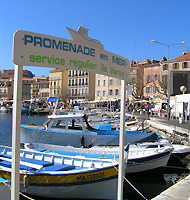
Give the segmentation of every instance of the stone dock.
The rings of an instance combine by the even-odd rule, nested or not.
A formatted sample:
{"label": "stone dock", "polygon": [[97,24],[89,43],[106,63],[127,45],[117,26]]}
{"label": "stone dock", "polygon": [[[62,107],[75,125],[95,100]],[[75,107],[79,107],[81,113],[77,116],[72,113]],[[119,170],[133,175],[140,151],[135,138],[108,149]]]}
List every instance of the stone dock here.
{"label": "stone dock", "polygon": [[181,180],[175,184],[164,191],[160,194],[151,200],[190,200],[190,175],[188,176],[182,180]]}
{"label": "stone dock", "polygon": [[[160,135],[168,137],[173,137],[178,140],[179,139],[180,140],[184,133],[185,134],[186,134],[188,139],[190,140],[189,129],[187,125],[184,129],[184,127],[172,125],[165,119],[157,118],[150,118],[150,120],[147,120],[147,124],[151,126],[152,129],[155,129],[159,131]],[[157,196],[152,199],[153,200],[190,200],[190,175],[185,178],[179,181],[175,184],[167,189]],[[181,142],[184,143],[186,143],[186,145],[189,145],[189,141],[185,141],[185,140]],[[175,132],[180,133],[179,135],[174,133],[177,133]],[[182,135],[181,137],[180,134]]]}

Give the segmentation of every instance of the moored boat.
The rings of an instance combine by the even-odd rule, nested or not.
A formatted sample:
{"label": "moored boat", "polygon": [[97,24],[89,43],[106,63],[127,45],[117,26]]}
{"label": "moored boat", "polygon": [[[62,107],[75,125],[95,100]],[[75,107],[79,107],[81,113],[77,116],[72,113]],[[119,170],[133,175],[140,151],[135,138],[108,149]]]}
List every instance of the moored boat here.
{"label": "moored boat", "polygon": [[[71,198],[76,199],[80,198],[85,199],[116,199],[117,193],[117,179],[118,174],[117,169],[118,165],[118,161],[113,159],[107,159],[87,158],[80,156],[59,155],[54,153],[48,153],[30,150],[22,149],[20,151],[20,188],[21,192],[31,195],[54,198]],[[12,147],[0,146],[0,177],[10,182],[11,178]]]}
{"label": "moored boat", "polygon": [[[129,152],[125,151],[124,152],[124,157],[127,165],[126,172],[127,174],[132,173],[144,172],[166,166],[171,154],[173,150],[173,146],[167,144],[163,145],[152,146],[151,148],[144,146],[140,144],[135,144],[133,145],[129,145]],[[74,156],[81,156],[89,158],[97,158],[114,159],[118,159],[119,157],[119,147],[117,146],[96,146],[89,148],[77,148],[70,146],[62,146],[45,144],[35,143],[29,143],[27,144],[23,144],[24,148],[34,149],[37,151],[42,151],[47,153],[51,153],[53,152],[57,154],[71,155]],[[126,159],[127,157],[128,155],[128,159]]]}
{"label": "moored boat", "polygon": [[[85,147],[89,146],[100,145],[119,145],[119,137],[120,131],[111,129],[107,130],[102,130],[93,128],[89,125],[87,120],[84,114],[80,113],[74,114],[60,115],[52,115],[48,116],[48,121],[42,126],[37,126],[33,124],[31,125],[21,125],[21,143],[43,143],[59,145],[71,145],[77,147],[85,146]],[[144,140],[149,137],[150,137],[156,134],[154,132],[138,131],[127,130],[125,133],[125,144],[138,142]]]}

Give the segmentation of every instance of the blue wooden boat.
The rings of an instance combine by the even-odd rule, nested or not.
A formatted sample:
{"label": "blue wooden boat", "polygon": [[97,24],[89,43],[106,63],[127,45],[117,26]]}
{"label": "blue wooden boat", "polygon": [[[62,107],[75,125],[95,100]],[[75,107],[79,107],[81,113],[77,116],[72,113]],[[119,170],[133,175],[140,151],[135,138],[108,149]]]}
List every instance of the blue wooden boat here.
{"label": "blue wooden boat", "polygon": [[[82,156],[64,155],[59,155],[53,152],[46,153],[42,151],[20,149],[20,191],[29,195],[33,195],[42,197],[76,199],[80,198],[83,199],[116,199],[117,193],[117,186],[118,174],[117,170],[118,166],[118,162],[117,159],[93,158],[87,158]],[[7,180],[11,185],[11,175],[12,147],[0,146],[0,178]]]}

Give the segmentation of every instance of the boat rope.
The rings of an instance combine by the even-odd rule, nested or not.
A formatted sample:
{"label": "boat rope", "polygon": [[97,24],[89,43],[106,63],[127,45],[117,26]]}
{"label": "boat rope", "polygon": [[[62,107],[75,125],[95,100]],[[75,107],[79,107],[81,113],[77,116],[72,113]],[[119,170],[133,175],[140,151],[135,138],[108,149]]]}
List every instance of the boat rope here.
{"label": "boat rope", "polygon": [[[139,190],[138,191],[136,187],[135,189],[135,187],[124,175],[123,178],[135,191],[142,197],[146,200],[149,200],[145,197],[144,196]],[[111,162],[110,164],[117,170],[115,171],[119,172],[119,171]]]}
{"label": "boat rope", "polygon": [[[8,182],[4,181],[0,181],[0,184],[4,184],[6,186],[11,190],[11,186],[12,185],[8,184]],[[26,195],[21,192],[19,192],[19,194],[26,198],[30,200],[35,200],[35,199],[30,197]]]}
{"label": "boat rope", "polygon": [[26,198],[30,200],[35,200],[35,199],[28,196],[20,192],[20,196],[21,195]]}

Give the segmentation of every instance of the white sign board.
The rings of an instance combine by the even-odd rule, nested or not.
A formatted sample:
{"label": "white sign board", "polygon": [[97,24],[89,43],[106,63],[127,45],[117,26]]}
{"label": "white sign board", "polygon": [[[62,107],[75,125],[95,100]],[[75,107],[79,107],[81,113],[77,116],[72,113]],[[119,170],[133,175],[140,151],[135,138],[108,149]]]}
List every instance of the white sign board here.
{"label": "white sign board", "polygon": [[23,66],[29,66],[48,67],[60,69],[71,69],[84,71],[98,74],[102,74],[108,76],[113,77],[124,80],[128,80],[129,76],[129,69],[130,67],[129,60],[124,58],[120,56],[104,50],[103,48],[99,48],[91,43],[85,43],[85,44],[70,40],[65,39],[42,34],[25,31],[18,31],[14,33],[13,50],[13,61],[16,65]]}

